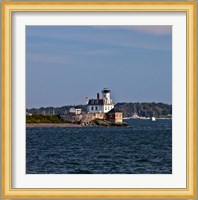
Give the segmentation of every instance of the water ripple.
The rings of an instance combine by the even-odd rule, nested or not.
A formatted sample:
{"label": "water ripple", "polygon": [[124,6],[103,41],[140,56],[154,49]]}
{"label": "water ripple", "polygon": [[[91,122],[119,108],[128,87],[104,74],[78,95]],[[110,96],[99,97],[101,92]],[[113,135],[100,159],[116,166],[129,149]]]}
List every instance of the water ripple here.
{"label": "water ripple", "polygon": [[155,122],[148,120],[128,120],[127,122],[131,127],[114,127],[110,128],[102,127],[74,127],[36,128],[27,128],[26,148],[26,173],[29,174],[172,174],[172,120],[158,120]]}

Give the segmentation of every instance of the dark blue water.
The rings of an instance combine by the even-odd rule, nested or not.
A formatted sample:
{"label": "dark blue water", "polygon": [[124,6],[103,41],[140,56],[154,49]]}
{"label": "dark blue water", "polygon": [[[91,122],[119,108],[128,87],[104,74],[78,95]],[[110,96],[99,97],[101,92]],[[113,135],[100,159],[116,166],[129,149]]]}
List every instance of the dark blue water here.
{"label": "dark blue water", "polygon": [[155,123],[150,120],[125,120],[131,127],[75,127],[35,128],[27,128],[26,150],[26,173],[29,174],[172,174],[172,120],[157,120]]}

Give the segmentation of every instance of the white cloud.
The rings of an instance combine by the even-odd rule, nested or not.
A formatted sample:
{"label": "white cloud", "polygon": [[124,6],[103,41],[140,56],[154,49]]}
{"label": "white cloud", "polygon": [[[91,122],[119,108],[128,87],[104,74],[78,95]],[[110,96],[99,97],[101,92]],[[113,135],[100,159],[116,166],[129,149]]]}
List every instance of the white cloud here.
{"label": "white cloud", "polygon": [[[62,54],[70,53],[69,55],[73,54],[88,55],[104,55],[115,54],[114,49],[119,48],[125,47],[130,48],[139,48],[147,50],[164,51],[171,51],[171,40],[161,40],[160,36],[167,35],[171,35],[172,30],[172,26],[153,26],[147,25],[149,26],[89,26],[95,29],[113,30],[114,34],[103,32],[105,33],[95,30],[96,34],[94,34],[89,30],[84,32],[87,34],[80,34],[78,31],[68,32],[65,30],[57,31],[55,27],[51,28],[53,30],[46,33],[45,29],[39,30],[32,29],[32,31],[29,31],[27,37],[30,38],[39,39],[39,45],[46,51],[49,49],[53,49],[53,52],[59,53],[60,58],[56,56],[53,61],[45,61],[46,62],[51,62],[64,63],[69,60],[60,56]],[[38,43],[28,42],[28,48],[33,48],[38,46]],[[124,34],[118,34],[116,30],[120,30],[118,29],[125,30]],[[151,35],[151,39],[145,38],[144,35],[146,33]],[[132,33],[130,35],[130,31],[137,32],[141,34],[135,34],[134,38]],[[91,47],[96,47],[100,44],[100,47],[93,50]],[[39,58],[44,62],[45,59],[44,57]],[[108,48],[103,48],[102,45],[106,47],[108,46]],[[52,60],[51,56],[48,60]],[[29,58],[34,60],[37,58]],[[152,36],[157,36],[153,38]]]}
{"label": "white cloud", "polygon": [[145,26],[140,25],[136,26],[138,25],[132,25],[130,26],[94,26],[94,28],[101,29],[122,29],[136,31],[142,33],[146,33],[157,36],[164,35],[171,35],[172,31],[172,26],[156,25],[143,25]]}
{"label": "white cloud", "polygon": [[129,29],[139,32],[144,33],[148,33],[154,35],[170,35],[172,32],[172,26],[132,26],[127,28],[129,28]]}
{"label": "white cloud", "polygon": [[67,58],[62,56],[54,55],[36,54],[38,53],[28,53],[26,58],[27,60],[27,62],[38,63],[38,62],[40,63],[59,64],[66,64],[70,63],[70,59]]}

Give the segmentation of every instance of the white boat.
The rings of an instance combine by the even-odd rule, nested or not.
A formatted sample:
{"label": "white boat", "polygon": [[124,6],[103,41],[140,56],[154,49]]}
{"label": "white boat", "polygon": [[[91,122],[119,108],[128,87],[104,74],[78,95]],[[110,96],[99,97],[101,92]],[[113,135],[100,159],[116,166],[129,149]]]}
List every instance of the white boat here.
{"label": "white boat", "polygon": [[137,113],[135,113],[129,118],[134,119],[139,119],[140,118]]}
{"label": "white boat", "polygon": [[154,117],[151,118],[152,121],[156,121],[156,118]]}

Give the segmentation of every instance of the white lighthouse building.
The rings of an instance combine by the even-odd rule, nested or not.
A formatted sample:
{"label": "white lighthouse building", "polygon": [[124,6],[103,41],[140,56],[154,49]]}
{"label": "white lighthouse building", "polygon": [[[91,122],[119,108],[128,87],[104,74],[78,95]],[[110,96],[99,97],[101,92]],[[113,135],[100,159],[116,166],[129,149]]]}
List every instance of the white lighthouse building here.
{"label": "white lighthouse building", "polygon": [[110,96],[110,92],[111,92],[108,88],[104,88],[102,91],[102,97],[101,99],[99,93],[97,93],[97,98],[95,99],[90,99],[88,103],[88,113],[106,113],[110,111],[110,110],[114,108],[114,104],[113,101]]}

